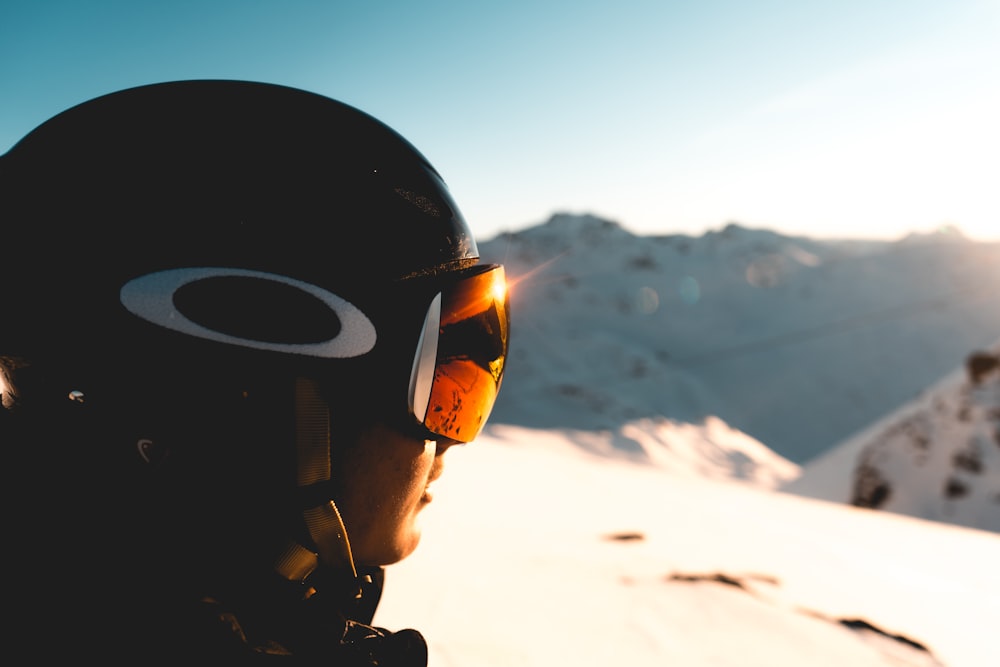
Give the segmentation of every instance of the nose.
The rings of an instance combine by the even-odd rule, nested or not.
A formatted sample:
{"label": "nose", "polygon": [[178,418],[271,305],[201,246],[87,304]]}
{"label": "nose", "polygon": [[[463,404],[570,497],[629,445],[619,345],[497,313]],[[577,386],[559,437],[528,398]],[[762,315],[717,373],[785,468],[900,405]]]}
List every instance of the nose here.
{"label": "nose", "polygon": [[435,441],[436,448],[435,452],[435,456],[440,457],[450,448],[457,445],[464,444],[459,441],[441,437],[439,436]]}

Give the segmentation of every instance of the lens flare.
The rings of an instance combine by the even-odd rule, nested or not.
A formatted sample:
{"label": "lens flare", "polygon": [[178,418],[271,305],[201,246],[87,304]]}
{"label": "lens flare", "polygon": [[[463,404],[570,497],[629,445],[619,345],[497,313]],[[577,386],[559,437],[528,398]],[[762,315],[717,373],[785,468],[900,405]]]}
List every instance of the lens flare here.
{"label": "lens flare", "polygon": [[700,286],[697,280],[691,276],[685,276],[680,282],[678,289],[679,294],[683,302],[689,305],[694,305],[701,299],[701,291]]}

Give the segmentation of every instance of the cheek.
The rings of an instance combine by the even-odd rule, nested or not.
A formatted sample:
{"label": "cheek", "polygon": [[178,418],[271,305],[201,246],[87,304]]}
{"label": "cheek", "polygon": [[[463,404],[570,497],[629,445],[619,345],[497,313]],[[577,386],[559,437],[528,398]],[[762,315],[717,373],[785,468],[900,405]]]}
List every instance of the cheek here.
{"label": "cheek", "polygon": [[364,443],[367,447],[356,456],[348,457],[342,470],[343,492],[336,500],[345,522],[356,560],[361,564],[388,564],[408,555],[415,547],[420,535],[415,522],[434,459],[435,449],[433,444],[390,438],[371,439]]}
{"label": "cheek", "polygon": [[427,483],[434,457],[434,448],[432,443],[430,446],[410,446],[405,456],[399,456],[384,460],[383,465],[379,466],[379,483],[369,488],[381,488],[381,497],[371,499],[383,508],[382,517],[387,520],[393,520],[402,527],[402,523],[417,509]]}

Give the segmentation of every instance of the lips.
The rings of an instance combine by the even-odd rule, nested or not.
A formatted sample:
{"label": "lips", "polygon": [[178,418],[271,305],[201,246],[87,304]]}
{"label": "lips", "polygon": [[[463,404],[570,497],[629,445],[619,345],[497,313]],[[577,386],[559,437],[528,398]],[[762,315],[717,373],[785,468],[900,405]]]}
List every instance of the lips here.
{"label": "lips", "polygon": [[421,497],[421,503],[429,503],[433,498],[433,488],[434,482],[440,478],[443,473],[443,462],[442,457],[437,456],[428,476],[424,491]]}
{"label": "lips", "polygon": [[428,480],[428,482],[421,497],[421,502],[426,503],[430,503],[433,499],[433,483],[436,479],[440,477],[440,470],[436,475],[432,475]]}

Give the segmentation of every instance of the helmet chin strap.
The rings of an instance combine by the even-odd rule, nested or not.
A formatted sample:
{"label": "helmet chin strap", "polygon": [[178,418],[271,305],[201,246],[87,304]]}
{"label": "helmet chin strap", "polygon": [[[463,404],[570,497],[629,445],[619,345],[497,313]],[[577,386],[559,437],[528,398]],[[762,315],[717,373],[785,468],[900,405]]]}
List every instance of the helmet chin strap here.
{"label": "helmet chin strap", "polygon": [[[303,518],[317,553],[296,542],[291,542],[275,561],[275,569],[288,580],[304,583],[321,564],[336,572],[350,573],[354,597],[361,597],[362,587],[358,577],[345,525],[335,504],[332,499],[303,510]],[[299,488],[305,490],[317,484],[330,481],[331,471],[330,444],[330,419],[328,407],[321,397],[315,382],[305,378],[297,378],[295,384],[295,409],[297,464],[297,483]],[[308,595],[316,592],[310,587]]]}

